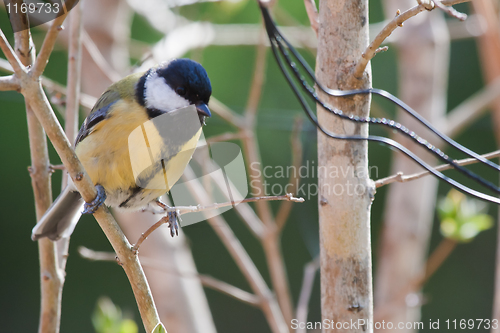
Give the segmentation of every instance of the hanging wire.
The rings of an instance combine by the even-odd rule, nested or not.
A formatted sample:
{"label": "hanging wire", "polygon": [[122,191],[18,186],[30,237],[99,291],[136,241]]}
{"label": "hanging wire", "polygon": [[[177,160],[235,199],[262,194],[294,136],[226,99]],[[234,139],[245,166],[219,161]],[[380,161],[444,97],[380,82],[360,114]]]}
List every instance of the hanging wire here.
{"label": "hanging wire", "polygon": [[444,175],[425,162],[408,149],[392,139],[376,136],[348,136],[338,135],[327,130],[319,124],[317,119],[290,73],[290,70],[300,83],[305,94],[326,110],[346,120],[377,125],[383,125],[400,132],[428,150],[446,163],[451,165],[461,173],[499,194],[500,188],[497,186],[458,164],[436,147],[401,124],[392,120],[384,118],[362,117],[344,114],[341,110],[333,108],[322,101],[314,90],[300,73],[297,65],[290,56],[289,50],[301,66],[315,83],[319,89],[330,96],[341,97],[370,93],[380,95],[400,107],[454,148],[500,172],[500,166],[488,160],[474,152],[459,144],[439,131],[415,111],[403,102],[384,90],[371,88],[367,89],[343,91],[326,88],[318,82],[312,70],[303,58],[278,30],[266,7],[259,2],[266,29],[274,56],[283,74],[310,120],[326,135],[334,139],[349,140],[362,140],[378,142],[401,151],[436,177],[446,182],[463,192],[489,202],[500,204],[500,199],[472,189]]}

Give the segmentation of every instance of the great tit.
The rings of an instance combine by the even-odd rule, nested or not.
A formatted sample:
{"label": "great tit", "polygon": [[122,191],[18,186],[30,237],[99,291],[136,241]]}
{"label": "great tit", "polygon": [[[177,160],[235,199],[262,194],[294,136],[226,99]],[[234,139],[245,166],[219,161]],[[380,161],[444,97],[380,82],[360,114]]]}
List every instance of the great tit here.
{"label": "great tit", "polygon": [[[156,201],[158,197],[166,193],[181,176],[198,142],[205,119],[211,116],[208,104],[211,93],[211,84],[205,69],[197,62],[187,59],[176,59],[152,68],[145,72],[130,75],[112,85],[103,93],[82,125],[75,141],[75,152],[98,190],[98,197],[90,204],[85,203],[71,181],[32,230],[32,240],[47,237],[54,240],[71,235],[81,215],[82,206],[86,206],[83,213],[93,213],[102,202],[109,206],[124,209],[139,210]],[[130,146],[141,144],[130,140],[132,132],[147,129],[145,149],[134,149]],[[134,170],[134,162],[130,154],[139,154],[138,161],[156,159],[156,163],[150,165],[138,174]],[[195,108],[195,122],[188,121],[187,112]],[[157,186],[153,181],[165,178],[167,185]],[[153,122],[163,116],[169,116],[161,122]],[[150,148],[157,147],[156,152]]]}

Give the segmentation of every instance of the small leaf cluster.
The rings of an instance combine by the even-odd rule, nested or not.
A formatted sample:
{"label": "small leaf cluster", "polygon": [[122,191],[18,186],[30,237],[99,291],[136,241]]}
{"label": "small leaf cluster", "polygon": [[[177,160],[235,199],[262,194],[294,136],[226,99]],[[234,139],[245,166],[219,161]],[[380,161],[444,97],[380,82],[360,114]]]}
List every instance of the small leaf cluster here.
{"label": "small leaf cluster", "polygon": [[491,216],[486,214],[487,208],[486,203],[476,200],[467,198],[464,194],[453,189],[438,203],[438,213],[441,221],[440,225],[440,229],[443,236],[460,242],[469,242],[475,238],[480,232],[488,229],[493,226],[493,220]]}

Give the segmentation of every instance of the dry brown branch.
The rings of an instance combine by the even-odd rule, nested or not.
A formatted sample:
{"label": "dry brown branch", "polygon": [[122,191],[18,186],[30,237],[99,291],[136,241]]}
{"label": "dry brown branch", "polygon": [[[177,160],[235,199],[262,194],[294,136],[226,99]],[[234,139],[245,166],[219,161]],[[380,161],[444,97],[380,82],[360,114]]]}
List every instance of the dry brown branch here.
{"label": "dry brown branch", "polygon": [[[315,277],[320,265],[319,257],[310,262],[305,265],[304,270],[302,285],[298,301],[296,313],[296,317],[299,323],[303,322],[303,323],[307,322],[309,302],[311,296],[314,283]],[[307,333],[305,326],[304,329],[297,329],[296,333]]]}
{"label": "dry brown branch", "polygon": [[319,24],[318,17],[318,13],[315,2],[314,0],[304,0],[304,2],[307,14],[312,28],[316,35],[317,37],[318,33],[318,28]]}
{"label": "dry brown branch", "polygon": [[[257,296],[225,282],[206,275],[187,272],[181,272],[173,267],[169,267],[162,261],[147,257],[141,256],[140,258],[142,266],[161,270],[169,274],[175,274],[184,278],[197,278],[205,286],[225,294],[250,305],[258,307],[260,306],[260,300]],[[82,246],[81,245],[78,249],[79,254],[84,258],[93,261],[109,261],[116,262],[116,254],[111,252],[95,251]]]}
{"label": "dry brown branch", "polygon": [[[428,6],[433,2],[428,0],[427,2],[421,1],[421,3],[409,9],[401,14],[398,13],[395,18],[388,23],[370,44],[362,54],[355,67],[353,73],[356,78],[360,78],[369,61],[375,56],[377,50],[384,41],[397,27],[401,27],[405,21],[425,10],[430,10]],[[460,3],[471,1],[469,0],[446,0],[440,2],[444,6],[449,6]]]}
{"label": "dry brown branch", "polygon": [[[375,183],[376,188],[396,182],[406,182],[421,178],[425,176],[430,175],[430,171],[424,171],[422,172],[405,176],[402,172],[377,180]],[[472,158],[466,158],[468,159],[456,160],[455,161],[458,165],[463,166],[478,163],[479,160]],[[481,156],[487,159],[492,159],[500,156],[500,150],[498,150]],[[448,170],[454,168],[449,164],[445,164],[435,167],[435,170],[439,171],[443,171]]]}
{"label": "dry brown branch", "polygon": [[[298,185],[299,187],[300,177],[298,171],[302,163],[302,157],[303,153],[301,137],[302,123],[302,118],[296,117],[294,125],[290,139],[292,151],[292,170],[294,170],[290,175],[289,184],[291,184],[290,192],[295,193],[297,190]],[[276,225],[279,231],[282,230],[288,218],[292,208],[292,203],[285,201],[281,203],[281,204],[276,215],[275,220]]]}
{"label": "dry brown branch", "polygon": [[[241,203],[255,202],[262,201],[282,201],[301,202],[299,203],[306,201],[302,198],[297,198],[293,196],[290,192],[289,194],[280,196],[268,196],[249,198],[236,202],[215,203],[203,206],[199,205],[195,206],[190,206],[164,207],[165,212],[176,212],[180,216],[187,213],[193,213],[219,209],[220,208],[231,206],[235,206]],[[153,231],[157,229],[162,225],[169,222],[168,218],[163,218],[145,231],[138,240],[133,247],[134,251],[138,251],[140,246],[144,241]]]}

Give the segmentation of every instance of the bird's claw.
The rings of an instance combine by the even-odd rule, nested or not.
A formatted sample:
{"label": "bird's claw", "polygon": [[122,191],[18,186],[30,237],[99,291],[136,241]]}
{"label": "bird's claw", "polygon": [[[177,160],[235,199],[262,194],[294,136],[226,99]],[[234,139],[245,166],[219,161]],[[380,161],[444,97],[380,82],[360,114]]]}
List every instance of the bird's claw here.
{"label": "bird's claw", "polygon": [[88,203],[86,202],[84,205],[84,209],[82,213],[83,214],[92,214],[105,202],[106,198],[106,193],[104,188],[100,185],[96,185],[97,195],[96,197],[92,202]]}
{"label": "bird's claw", "polygon": [[179,226],[178,221],[181,219],[176,211],[173,212],[169,212],[167,213],[168,215],[169,225],[171,237],[178,236],[178,232]]}

